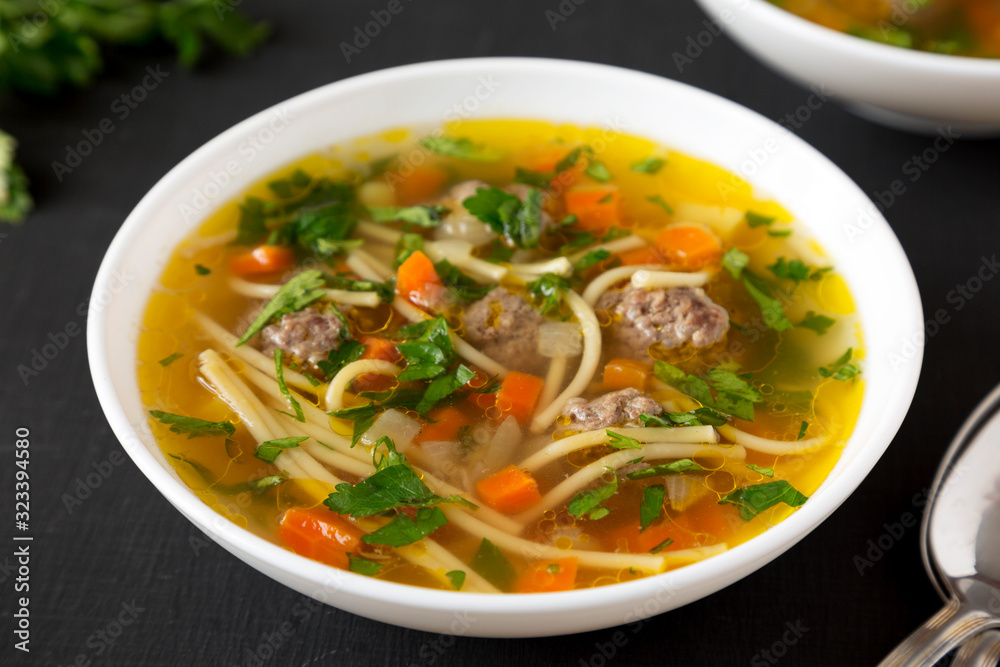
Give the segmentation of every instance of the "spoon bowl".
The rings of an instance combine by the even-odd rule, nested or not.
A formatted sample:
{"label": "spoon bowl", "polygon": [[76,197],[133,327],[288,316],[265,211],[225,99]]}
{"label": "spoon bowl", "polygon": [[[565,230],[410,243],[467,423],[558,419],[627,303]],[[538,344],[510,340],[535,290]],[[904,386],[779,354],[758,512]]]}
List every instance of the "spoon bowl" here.
{"label": "spoon bowl", "polygon": [[1000,386],[997,386],[980,404],[965,422],[949,448],[935,478],[922,529],[925,562],[934,582],[947,600],[945,607],[922,625],[880,663],[880,667],[912,667],[932,665],[965,640],[989,628],[1000,627],[1000,462]]}

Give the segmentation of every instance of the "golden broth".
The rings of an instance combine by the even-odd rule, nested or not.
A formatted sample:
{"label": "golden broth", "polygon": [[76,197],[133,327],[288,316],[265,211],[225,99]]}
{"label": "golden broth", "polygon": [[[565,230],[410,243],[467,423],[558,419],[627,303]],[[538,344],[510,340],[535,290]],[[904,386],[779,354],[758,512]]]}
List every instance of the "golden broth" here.
{"label": "golden broth", "polygon": [[[816,449],[780,456],[747,449],[746,461],[705,453],[693,456],[705,471],[697,475],[682,510],[665,501],[660,519],[640,534],[635,513],[646,487],[664,480],[618,481],[618,491],[603,504],[611,513],[599,520],[570,516],[563,501],[527,525],[521,537],[571,553],[594,550],[625,554],[662,547],[662,570],[698,560],[691,550],[723,544],[731,547],[754,537],[795,510],[779,503],[746,522],[733,505],[719,505],[719,499],[741,486],[772,481],[756,470],[773,469],[773,480],[786,480],[802,494],[811,495],[830,472],[853,428],[863,394],[863,381],[823,378],[816,371],[852,346],[855,358],[862,357],[860,328],[846,284],[834,271],[821,271],[785,294],[785,313],[795,323],[816,312],[837,320],[824,336],[802,327],[778,333],[763,324],[760,308],[737,281],[719,270],[704,290],[726,307],[733,323],[724,342],[709,351],[664,351],[662,356],[688,373],[700,375],[724,358],[739,363],[741,373],[750,373],[769,410],[758,410],[754,422],[731,421],[746,433],[783,441],[822,436],[826,444]],[[505,151],[502,158],[492,163],[467,162],[417,149],[412,132],[397,130],[318,152],[273,174],[272,179],[302,172],[361,183],[364,163],[397,151],[401,158],[388,180],[405,177],[415,161],[440,167],[449,175],[438,191],[457,181],[476,178],[497,184],[509,183],[516,166],[543,164],[548,155],[590,144],[621,190],[621,225],[652,244],[665,225],[682,220],[708,225],[726,246],[745,251],[758,274],[781,257],[797,257],[818,268],[830,264],[805,228],[776,203],[755,199],[749,186],[723,170],[636,137],[543,122],[503,120],[463,122],[447,132]],[[138,377],[144,403],[152,410],[236,424],[234,437],[189,437],[151,419],[153,431],[178,474],[206,504],[237,524],[279,545],[278,527],[286,509],[298,507],[319,507],[334,485],[311,479],[290,479],[275,486],[253,490],[246,484],[283,471],[253,456],[257,444],[236,411],[209,389],[199,369],[199,353],[220,346],[195,320],[195,312],[205,313],[224,328],[239,335],[249,323],[247,313],[258,300],[234,293],[227,282],[230,260],[247,249],[229,242],[239,220],[241,199],[225,204],[173,252],[147,308],[139,341]],[[382,565],[375,577],[410,584],[448,589],[453,581],[441,571],[415,564],[426,549],[422,541],[394,550],[365,546],[355,553]],[[538,469],[534,475],[542,494],[612,450],[599,444]],[[433,533],[433,539],[465,564],[472,562],[482,539],[451,522]],[[598,567],[581,564],[572,586],[580,588],[647,576],[652,570],[628,566]],[[522,575],[539,557],[530,550],[501,549],[515,571]],[[674,388],[656,389],[657,400],[670,400],[683,411],[700,405]],[[635,172],[631,166],[652,155],[666,160],[656,173]],[[349,438],[351,422],[333,418],[321,426]],[[274,202],[275,196],[263,181],[244,194]],[[748,211],[775,218],[771,224],[750,227],[743,215]],[[222,350],[222,357],[244,379],[245,363]],[[602,393],[600,368],[585,395],[591,398]],[[496,409],[479,418],[492,429],[497,422]],[[303,402],[321,403],[320,397],[301,392]],[[360,476],[337,472],[340,479],[356,483]],[[585,488],[610,481],[607,474]],[[353,405],[365,400],[347,395]],[[649,199],[658,195],[667,206]]]}

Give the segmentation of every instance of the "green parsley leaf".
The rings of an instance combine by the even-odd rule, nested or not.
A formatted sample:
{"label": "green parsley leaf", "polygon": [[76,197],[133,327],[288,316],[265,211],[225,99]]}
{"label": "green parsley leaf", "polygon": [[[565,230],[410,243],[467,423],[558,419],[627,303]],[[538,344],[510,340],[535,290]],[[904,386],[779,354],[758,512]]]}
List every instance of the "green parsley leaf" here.
{"label": "green parsley leaf", "polygon": [[149,414],[162,423],[169,426],[170,431],[179,434],[187,434],[189,438],[216,436],[232,437],[235,432],[235,427],[230,422],[214,422],[165,412],[157,410],[150,410]]}
{"label": "green parsley leaf", "polygon": [[667,538],[657,545],[650,549],[649,554],[657,554],[674,543],[674,540],[671,538]]}
{"label": "green parsley leaf", "polygon": [[653,485],[646,487],[643,491],[643,497],[640,506],[640,533],[644,531],[655,521],[662,515],[662,506],[665,496],[665,489],[664,485]]}
{"label": "green parsley leaf", "polygon": [[579,248],[589,245],[599,240],[590,232],[576,232],[568,229],[569,239],[566,243],[559,247],[558,252],[561,255],[565,255]]}
{"label": "green parsley leaf", "polygon": [[447,571],[445,576],[449,579],[453,588],[460,591],[466,578],[466,572],[461,570]]}
{"label": "green parsley leaf", "polygon": [[792,234],[792,230],[788,229],[782,229],[778,230],[772,229],[768,229],[766,232],[768,236],[781,238],[790,236]]}
{"label": "green parsley leaf", "polygon": [[570,284],[564,277],[550,273],[546,273],[534,281],[527,283],[528,292],[535,300],[540,302],[540,310],[543,315],[558,313],[563,296],[563,291],[570,289]]}
{"label": "green parsley leaf", "polygon": [[579,160],[581,153],[585,151],[585,147],[576,147],[568,153],[555,165],[555,170],[558,173],[574,167]]}
{"label": "green parsley leaf", "polygon": [[690,472],[703,472],[705,469],[691,459],[681,459],[665,464],[656,465],[629,473],[625,476],[631,480],[639,480],[674,474],[680,474]]}
{"label": "green parsley leaf", "polygon": [[728,422],[728,416],[711,408],[703,407],[687,412],[666,412],[656,415],[643,414],[638,418],[648,427],[698,426],[702,425],[719,426]]}
{"label": "green parsley leaf", "polygon": [[774,468],[768,468],[760,467],[754,464],[747,464],[746,468],[758,473],[764,476],[769,478],[774,476]]}
{"label": "green parsley leaf", "polygon": [[801,423],[799,432],[797,436],[796,440],[800,440],[803,439],[810,424],[806,421],[802,421]]}
{"label": "green parsley leaf", "polygon": [[674,215],[674,211],[672,207],[659,195],[654,195],[650,196],[647,196],[647,200],[663,208],[665,212],[671,215]]}
{"label": "green parsley leaf", "polygon": [[240,205],[240,215],[237,225],[237,236],[233,243],[239,245],[253,245],[266,236],[268,232],[263,200],[253,197],[248,197]]}
{"label": "green parsley leaf", "polygon": [[745,218],[750,228],[755,228],[761,226],[770,226],[776,219],[776,217],[763,215],[750,210],[745,213]]}
{"label": "green parsley leaf", "polygon": [[283,373],[283,352],[281,348],[277,348],[274,352],[276,378],[280,391],[282,395],[295,412],[294,418],[300,422],[305,422],[304,413],[302,407],[288,388],[284,380]]}
{"label": "green parsley leaf", "polygon": [[258,316],[239,340],[237,346],[243,345],[254,335],[272,320],[288,313],[296,312],[325,296],[323,272],[318,270],[307,270],[296,275],[283,285],[275,295],[263,308]]}
{"label": "green parsley leaf", "polygon": [[337,485],[335,492],[330,494],[324,502],[328,508],[340,514],[349,514],[355,518],[369,516],[389,510],[409,506],[427,507],[441,503],[457,503],[473,508],[477,507],[460,496],[441,497],[434,494],[408,465],[398,463],[383,468],[354,485],[345,482]]}
{"label": "green parsley leaf", "polygon": [[749,521],[762,512],[780,503],[784,503],[792,507],[799,507],[807,501],[808,497],[800,493],[786,480],[773,481],[739,488],[725,495],[718,503],[738,505],[741,518],[745,521]]}
{"label": "green parsley leaf", "polygon": [[602,242],[606,242],[620,238],[622,238],[632,235],[629,231],[616,226],[612,226],[601,239]]}
{"label": "green parsley leaf", "polygon": [[361,437],[373,424],[376,416],[381,410],[374,402],[369,404],[333,411],[327,414],[342,419],[353,421],[354,424],[351,447],[355,446]]}
{"label": "green parsley leaf", "polygon": [[516,571],[501,551],[488,539],[484,538],[472,559],[470,564],[471,568],[485,579],[502,591],[510,591],[516,577]]}
{"label": "green parsley leaf", "polygon": [[616,449],[638,449],[642,448],[642,444],[634,438],[628,437],[612,431],[606,428],[605,432],[609,439],[608,445]]}
{"label": "green parsley leaf", "polygon": [[494,149],[473,143],[469,138],[462,137],[430,136],[420,140],[420,145],[435,153],[468,161],[479,162],[494,162],[499,160],[502,156],[500,152]]}
{"label": "green parsley leaf", "polygon": [[539,190],[530,187],[523,203],[517,196],[492,186],[488,188],[481,188],[473,195],[463,200],[462,204],[469,212],[488,225],[493,231],[502,236],[510,244],[520,248],[532,248],[537,247],[541,232],[542,196]]}
{"label": "green parsley leaf", "polygon": [[[612,468],[604,468],[614,476],[614,480],[597,488],[583,491],[576,495],[569,503],[567,510],[574,517],[581,518],[597,509],[600,504],[611,497],[617,492],[618,484],[617,476]],[[597,517],[591,516],[592,519],[602,518],[608,514],[599,512]]]}
{"label": "green parsley leaf", "polygon": [[302,190],[310,185],[312,181],[311,175],[300,169],[298,169],[286,179],[279,179],[269,182],[268,186],[274,194],[280,198],[289,199],[300,195]]}
{"label": "green parsley leaf", "polygon": [[283,475],[275,474],[276,475],[271,475],[247,482],[246,485],[247,489],[253,491],[257,491],[272,487],[279,485],[288,480]]}
{"label": "green parsley leaf", "polygon": [[574,214],[568,214],[561,219],[558,223],[561,226],[565,226],[572,225],[578,222],[578,217]]}
{"label": "green parsley leaf", "polygon": [[462,387],[475,377],[475,372],[464,365],[459,365],[455,370],[451,372],[434,379],[428,387],[423,397],[414,409],[421,415],[426,415],[437,403]]}
{"label": "green parsley leaf", "polygon": [[365,351],[366,346],[354,339],[342,342],[339,349],[331,349],[328,354],[327,359],[318,361],[317,366],[322,373],[327,381],[331,380],[342,368],[348,364],[361,358]]}
{"label": "green parsley leaf", "polygon": [[633,172],[650,174],[652,175],[657,173],[666,165],[667,161],[663,158],[650,156],[634,162],[629,166]]}
{"label": "green parsley leaf", "polygon": [[721,262],[723,267],[731,277],[737,280],[741,279],[743,270],[749,264],[750,256],[734,247],[730,247],[723,256]]}
{"label": "green parsley leaf", "polygon": [[402,382],[412,380],[431,379],[443,373],[457,356],[450,337],[450,330],[445,319],[441,316],[405,326],[399,330],[399,335],[406,340],[398,344],[397,348],[407,362],[407,367],[397,378]]}
{"label": "green parsley leaf", "polygon": [[850,362],[853,355],[853,348],[848,348],[844,354],[831,364],[819,368],[819,374],[826,379],[831,377],[836,380],[845,381],[856,377],[861,371],[859,367],[855,364]]}
{"label": "green parsley leaf", "polygon": [[403,222],[427,228],[440,227],[442,217],[450,212],[446,207],[438,205],[432,206],[388,207],[369,207],[368,211],[374,221],[382,223],[387,222]]}
{"label": "green parsley leaf", "polygon": [[417,251],[423,251],[424,247],[424,241],[423,237],[415,233],[403,233],[395,247],[395,253],[394,268],[398,268],[410,255]]}
{"label": "green parsley leaf", "polygon": [[821,314],[817,314],[810,310],[802,321],[795,326],[815,331],[819,335],[823,335],[835,324],[836,320]]}
{"label": "green parsley leaf", "polygon": [[555,174],[551,172],[542,172],[516,167],[514,181],[520,183],[540,188],[546,189],[550,187],[551,181]]}
{"label": "green parsley leaf", "polygon": [[492,239],[490,247],[490,255],[484,258],[487,261],[494,263],[500,263],[509,262],[513,254],[514,249],[508,246],[498,239]]}
{"label": "green parsley leaf", "polygon": [[611,253],[604,249],[588,251],[577,263],[575,267],[577,271],[582,271],[611,257]]}
{"label": "green parsley leaf", "polygon": [[612,175],[605,165],[599,161],[591,161],[589,165],[585,168],[584,173],[593,179],[600,182],[607,182],[612,179]]}
{"label": "green parsley leaf", "polygon": [[781,302],[772,295],[770,289],[766,283],[748,271],[744,271],[742,281],[749,294],[759,304],[766,325],[776,331],[785,331],[795,327],[787,317]]}
{"label": "green parsley leaf", "polygon": [[482,298],[496,287],[493,285],[481,285],[468,275],[452,264],[447,259],[443,259],[434,265],[435,271],[449,291],[448,293],[461,303],[468,303]]}
{"label": "green parsley leaf", "polygon": [[325,281],[329,288],[355,292],[376,292],[383,303],[390,303],[395,297],[394,284],[391,279],[385,282],[353,279],[342,275],[337,275],[325,274]]}
{"label": "green parsley leaf", "polygon": [[162,359],[157,363],[164,367],[168,366],[178,359],[184,356],[182,353],[174,353]]}
{"label": "green parsley leaf", "polygon": [[203,276],[208,275],[212,273],[211,269],[201,264],[195,264],[194,267],[195,271],[199,276]]}
{"label": "green parsley leaf", "polygon": [[398,153],[392,153],[370,161],[368,166],[370,170],[369,178],[374,179],[388,171],[398,159]]}
{"label": "green parsley leaf", "polygon": [[381,564],[364,558],[351,556],[349,554],[349,571],[368,576],[372,576],[376,574],[382,569],[383,565]]}
{"label": "green parsley leaf", "polygon": [[373,463],[377,471],[396,465],[408,465],[405,456],[398,452],[392,439],[387,436],[381,436],[377,441],[372,449],[372,455]]}
{"label": "green parsley leaf", "polygon": [[309,438],[305,436],[294,436],[270,440],[260,443],[255,452],[256,457],[268,463],[273,463],[279,454],[283,451],[287,449],[298,447],[301,442]]}
{"label": "green parsley leaf", "polygon": [[395,547],[404,546],[416,542],[430,534],[435,530],[448,523],[444,513],[437,507],[421,507],[412,519],[407,515],[402,513],[398,514],[386,525],[369,534],[362,536],[362,541],[369,544],[381,544]]}
{"label": "green parsley leaf", "polygon": [[798,259],[794,259],[786,261],[784,257],[779,257],[775,263],[767,267],[775,276],[781,279],[786,279],[794,281],[796,285],[809,277],[811,270],[805,263]]}
{"label": "green parsley leaf", "polygon": [[[760,393],[746,382],[744,378],[729,370],[718,367],[709,370],[704,379],[689,375],[680,369],[665,362],[656,361],[654,365],[654,375],[662,381],[675,387],[684,393],[694,398],[707,407],[728,415],[732,415],[751,422],[754,415],[754,404],[763,401]],[[704,417],[710,421],[717,416],[710,413],[700,413],[699,420]],[[713,399],[710,389],[717,391]]]}

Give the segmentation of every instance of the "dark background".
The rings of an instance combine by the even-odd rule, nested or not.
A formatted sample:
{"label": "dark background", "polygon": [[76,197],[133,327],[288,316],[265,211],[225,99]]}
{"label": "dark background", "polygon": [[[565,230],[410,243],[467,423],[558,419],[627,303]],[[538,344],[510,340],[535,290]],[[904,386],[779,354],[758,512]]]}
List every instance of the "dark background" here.
{"label": "dark background", "polygon": [[[396,628],[326,607],[304,616],[304,597],[262,576],[209,541],[168,504],[123,454],[98,405],[88,372],[84,335],[57,336],[85,325],[85,306],[101,257],[129,211],[165,172],[204,142],[251,114],[313,87],[389,66],[436,59],[502,55],[543,56],[595,61],[652,72],[718,93],[777,120],[801,107],[810,93],[767,70],[722,35],[680,70],[671,58],[704,30],[706,18],[691,0],[648,2],[585,1],[553,31],[544,13],[559,2],[410,2],[369,45],[347,63],[339,48],[385,1],[311,2],[242,2],[240,9],[274,24],[274,37],[248,59],[217,59],[193,72],[182,69],[166,51],[116,52],[96,88],[51,102],[2,99],[0,126],[20,139],[20,154],[39,206],[22,227],[0,226],[0,455],[3,543],[0,552],[0,663],[42,665],[83,664],[144,665],[411,665],[527,664],[873,665],[941,604],[920,565],[918,529],[902,527],[908,515],[917,516],[941,454],[966,415],[997,381],[996,328],[1000,280],[989,281],[969,300],[948,293],[971,278],[998,249],[1000,141],[962,141],[948,148],[915,182],[905,164],[932,145],[932,139],[886,129],[855,117],[831,101],[794,131],[836,162],[871,196],[900,179],[905,188],[885,213],[912,261],[928,317],[942,308],[950,321],[929,331],[922,376],[912,410],[887,453],[859,489],[829,520],[785,555],[746,579],[702,601],[623,630],[624,646],[614,647],[616,628],[567,637],[513,640],[455,638]],[[31,430],[31,654],[14,651],[13,484],[15,427]],[[56,174],[53,165],[107,117],[115,127],[71,173]],[[146,67],[159,65],[168,76],[123,120],[114,101],[143,81]],[[25,383],[16,369],[54,338],[66,347]],[[107,474],[81,503],[67,508],[64,497],[97,469]],[[283,641],[271,657],[261,644],[285,630]],[[135,619],[118,634],[117,618]]]}

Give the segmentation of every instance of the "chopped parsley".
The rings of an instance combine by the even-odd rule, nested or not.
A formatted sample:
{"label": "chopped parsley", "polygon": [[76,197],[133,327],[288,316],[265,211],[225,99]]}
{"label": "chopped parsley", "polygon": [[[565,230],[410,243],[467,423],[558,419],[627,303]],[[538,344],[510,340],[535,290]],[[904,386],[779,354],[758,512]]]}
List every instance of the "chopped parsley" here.
{"label": "chopped parsley", "polygon": [[798,327],[808,329],[813,331],[820,335],[824,334],[835,324],[836,320],[821,314],[817,314],[809,310],[803,320],[796,325]]}
{"label": "chopped parsley", "polygon": [[729,417],[711,408],[703,407],[687,412],[665,412],[658,415],[643,414],[638,418],[648,427],[700,426],[699,425],[719,426],[725,424]]}
{"label": "chopped parsley", "polygon": [[158,362],[161,366],[166,367],[173,363],[175,361],[183,356],[183,354],[178,352],[170,355],[162,359]]}
{"label": "chopped parsley", "polygon": [[366,346],[358,341],[353,339],[342,342],[339,349],[332,349],[328,352],[327,359],[318,361],[316,365],[323,374],[325,379],[329,381],[344,367],[348,364],[360,359],[365,352]]}
{"label": "chopped parsley", "polygon": [[761,309],[766,325],[776,331],[785,331],[794,327],[785,314],[781,301],[774,297],[768,284],[745,267],[749,264],[749,256],[733,246],[724,255],[722,259],[722,267],[736,280],[741,281],[745,288]]}
{"label": "chopped parsley", "polygon": [[431,136],[420,140],[418,144],[433,152],[455,158],[475,162],[494,162],[500,159],[501,155],[498,151],[473,142],[471,139],[463,137]]}
{"label": "chopped parsley", "polygon": [[774,476],[774,468],[769,468],[761,467],[751,463],[746,465],[746,468],[758,473],[763,476],[770,478]]}
{"label": "chopped parsley", "polygon": [[461,570],[447,571],[445,575],[449,580],[452,586],[456,590],[461,590],[466,578],[466,572]]}
{"label": "chopped parsley", "polygon": [[528,292],[534,299],[540,303],[539,309],[543,315],[558,313],[563,296],[563,291],[571,288],[565,277],[550,273],[546,273],[534,281],[527,283]]}
{"label": "chopped parsley", "polygon": [[643,159],[637,160],[630,165],[630,169],[634,172],[653,175],[659,172],[667,163],[666,159],[654,156],[650,156]]}
{"label": "chopped parsley", "polygon": [[326,293],[323,288],[325,284],[323,272],[318,270],[307,270],[296,275],[283,285],[275,295],[263,308],[258,316],[239,340],[237,346],[243,345],[255,334],[271,321],[285,314],[300,311],[310,304],[324,297]]}
{"label": "chopped parsley", "polygon": [[615,477],[612,481],[594,489],[582,491],[571,500],[567,508],[568,513],[577,518],[585,517],[596,520],[606,516],[611,512],[600,504],[616,494],[618,487],[618,479],[613,469],[606,467],[605,469]]}
{"label": "chopped parsley", "polygon": [[608,250],[602,249],[588,251],[577,263],[575,267],[577,271],[582,271],[610,258],[611,254]]}
{"label": "chopped parsley", "polygon": [[516,572],[511,564],[498,547],[484,537],[470,564],[471,568],[489,582],[502,591],[510,591],[516,577]]}
{"label": "chopped parsley", "polygon": [[412,518],[404,513],[397,514],[389,523],[374,531],[361,537],[362,541],[368,544],[378,544],[396,547],[408,545],[418,541],[449,522],[439,507],[420,507]]}
{"label": "chopped parsley", "polygon": [[808,497],[800,493],[786,479],[773,481],[739,488],[726,495],[720,500],[718,504],[732,504],[738,506],[741,518],[745,521],[749,521],[762,512],[780,503],[784,503],[792,507],[799,507],[807,501]]}
{"label": "chopped parsley", "polygon": [[638,480],[667,475],[687,473],[688,472],[703,472],[705,469],[691,459],[686,458],[670,462],[671,463],[656,465],[629,473],[625,476],[631,480]]}
{"label": "chopped parsley", "polygon": [[802,440],[806,434],[809,424],[807,421],[802,421],[800,427],[796,440]]}
{"label": "chopped parsley", "polygon": [[211,269],[201,264],[195,263],[194,268],[195,272],[200,276],[204,276],[208,275],[212,273]]}
{"label": "chopped parsley", "polygon": [[750,228],[754,228],[762,226],[769,226],[776,220],[776,216],[768,216],[757,213],[749,209],[745,214],[745,218]]}
{"label": "chopped parsley", "polygon": [[662,507],[665,496],[665,489],[664,485],[652,485],[643,489],[643,497],[640,506],[640,533],[644,531],[655,521],[662,515]]}
{"label": "chopped parsley", "polygon": [[[699,401],[703,406],[711,408],[718,412],[734,416],[747,421],[752,421],[754,417],[754,404],[764,401],[761,394],[746,381],[750,374],[739,375],[733,371],[718,366],[711,369],[701,378],[687,374],[682,370],[668,363],[657,360],[654,365],[654,373],[657,378]],[[710,390],[716,391],[714,398]]]}
{"label": "chopped parsley", "polygon": [[376,574],[382,569],[383,565],[379,563],[363,558],[349,555],[349,571],[368,576],[372,576]]}
{"label": "chopped parsley", "polygon": [[260,443],[255,452],[255,457],[268,463],[274,463],[278,455],[287,449],[298,447],[301,442],[309,438],[305,436],[294,436],[270,440]]}
{"label": "chopped parsley", "polygon": [[520,248],[532,248],[537,247],[541,232],[542,198],[541,192],[533,187],[529,189],[524,201],[517,196],[495,187],[479,188],[475,194],[463,200],[462,204],[469,212],[485,223],[495,232],[503,237],[508,244]]}
{"label": "chopped parsley", "polygon": [[787,260],[783,257],[779,257],[775,264],[770,265],[767,267],[778,279],[786,279],[794,281],[796,286],[801,282],[809,278],[811,271],[810,267],[800,260],[797,259]]}
{"label": "chopped parsley", "polygon": [[435,270],[448,290],[448,294],[461,303],[468,303],[482,298],[493,289],[496,285],[481,285],[468,275],[452,264],[447,259],[443,259],[434,265]]}
{"label": "chopped parsley", "polygon": [[857,365],[851,362],[853,354],[853,348],[848,348],[844,354],[832,363],[826,366],[821,367],[817,370],[821,376],[825,378],[832,378],[836,380],[845,381],[849,380],[857,376],[861,371]]}
{"label": "chopped parsley", "polygon": [[521,167],[516,167],[514,181],[520,183],[540,188],[547,189],[550,187],[551,181],[555,174],[554,172],[543,172],[526,169]]}
{"label": "chopped parsley", "polygon": [[584,170],[585,174],[596,181],[604,183],[612,179],[612,175],[605,165],[601,162],[592,160],[588,166]]}
{"label": "chopped parsley", "polygon": [[403,233],[395,247],[395,253],[394,268],[398,268],[410,255],[417,251],[423,251],[424,247],[424,241],[423,237],[416,233]]}
{"label": "chopped parsley", "polygon": [[616,449],[639,449],[643,446],[639,441],[633,438],[625,436],[607,429],[606,428],[605,432],[609,440],[608,445]]}
{"label": "chopped parsley", "polygon": [[246,483],[246,489],[253,491],[258,491],[279,485],[288,479],[282,475],[275,474],[263,477],[256,480],[252,480]]}
{"label": "chopped parsley", "polygon": [[294,418],[300,422],[305,422],[304,413],[302,407],[288,388],[285,382],[283,374],[283,350],[277,347],[274,352],[275,367],[276,379],[280,392],[294,411]]}
{"label": "chopped parsley", "polygon": [[666,539],[652,548],[649,552],[651,554],[657,554],[674,543],[673,538],[666,538]]}
{"label": "chopped parsley", "polygon": [[163,424],[168,425],[171,432],[179,434],[187,434],[189,438],[216,436],[232,437],[235,432],[235,427],[231,423],[222,421],[214,422],[165,412],[157,410],[150,410],[149,414]]}
{"label": "chopped parsley", "polygon": [[646,196],[647,200],[661,207],[667,214],[673,215],[674,211],[672,207],[659,195]]}
{"label": "chopped parsley", "polygon": [[368,211],[375,222],[403,222],[427,228],[440,227],[442,217],[450,211],[446,207],[438,205],[433,206],[385,207],[369,207]]}

